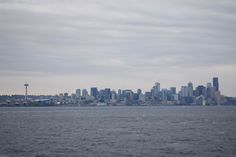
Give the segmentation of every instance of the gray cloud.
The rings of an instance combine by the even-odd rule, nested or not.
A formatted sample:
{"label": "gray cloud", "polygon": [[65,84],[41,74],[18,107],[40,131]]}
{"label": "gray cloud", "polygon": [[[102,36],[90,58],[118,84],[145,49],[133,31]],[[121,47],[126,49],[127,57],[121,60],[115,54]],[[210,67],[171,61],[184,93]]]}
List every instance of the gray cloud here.
{"label": "gray cloud", "polygon": [[[236,95],[235,91],[230,86],[229,82],[235,80],[236,36],[236,4],[234,0],[201,0],[197,1],[191,0],[175,0],[171,1],[153,0],[144,1],[138,0],[109,0],[94,1],[90,0],[51,1],[13,0],[13,1],[0,1],[0,75],[5,78],[14,76],[16,81],[22,79],[18,79],[23,73],[26,80],[37,73],[40,73],[40,78],[47,77],[52,82],[56,75],[57,78],[68,76],[68,81],[71,75],[83,76],[81,83],[89,87],[88,77],[101,77],[101,80],[116,80],[114,83],[114,88],[120,87],[125,79],[130,80],[137,77],[148,82],[141,85],[137,82],[133,81],[132,87],[144,87],[146,90],[152,81],[163,81],[164,86],[177,85],[190,79],[200,83],[206,81],[206,77],[198,78],[199,74],[209,77],[216,74],[222,78],[222,85],[224,82],[223,92],[230,95]],[[8,81],[0,79],[0,84],[4,84]],[[164,79],[167,78],[177,78],[182,80],[174,80]],[[227,76],[231,74],[231,81]],[[181,72],[182,76],[178,76]]]}

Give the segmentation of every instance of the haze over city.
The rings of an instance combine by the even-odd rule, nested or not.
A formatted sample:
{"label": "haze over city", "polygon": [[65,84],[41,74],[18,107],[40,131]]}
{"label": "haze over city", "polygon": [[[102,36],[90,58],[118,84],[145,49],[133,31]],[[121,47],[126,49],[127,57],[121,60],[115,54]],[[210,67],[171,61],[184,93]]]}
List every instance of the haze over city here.
{"label": "haze over city", "polygon": [[236,87],[235,83],[236,77],[236,48],[235,44],[236,38],[236,2],[232,0],[202,0],[198,1],[190,0],[174,0],[170,1],[150,0],[145,1],[137,0],[102,0],[98,1],[86,0],[75,0],[65,1],[61,0],[51,1],[1,0],[0,5],[0,86],[0,94],[24,94],[24,83],[29,82],[29,94],[56,94],[62,92],[73,92],[78,88],[89,88],[95,86],[99,88],[126,89],[136,89],[140,88],[146,91],[150,90],[154,82],[161,82],[161,88],[175,86],[179,89],[183,85],[191,81],[194,86],[200,84],[205,85],[215,76],[219,77],[221,93],[228,96],[236,96]]}

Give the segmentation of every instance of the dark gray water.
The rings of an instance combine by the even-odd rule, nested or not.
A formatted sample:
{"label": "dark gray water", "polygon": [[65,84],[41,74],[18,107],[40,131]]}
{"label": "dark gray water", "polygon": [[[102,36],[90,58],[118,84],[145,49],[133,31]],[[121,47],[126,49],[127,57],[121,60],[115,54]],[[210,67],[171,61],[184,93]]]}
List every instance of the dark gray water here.
{"label": "dark gray water", "polygon": [[92,157],[97,156],[106,157],[127,156],[132,157],[145,156],[149,157],[154,156],[167,157],[171,156],[178,157],[188,156],[205,157],[236,157],[236,107],[231,107],[227,106],[223,107],[218,106],[214,107],[149,107],[145,107],[44,107],[38,108],[34,107],[4,108],[0,108],[0,157],[41,157],[88,156]]}

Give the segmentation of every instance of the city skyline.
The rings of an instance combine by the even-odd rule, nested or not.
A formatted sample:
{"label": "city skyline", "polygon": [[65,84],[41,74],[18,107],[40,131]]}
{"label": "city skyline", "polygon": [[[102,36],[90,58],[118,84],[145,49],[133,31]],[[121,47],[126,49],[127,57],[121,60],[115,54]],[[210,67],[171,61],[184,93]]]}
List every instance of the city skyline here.
{"label": "city skyline", "polygon": [[[112,88],[108,86],[105,87],[91,86],[87,88],[79,87],[73,87],[75,88],[71,91],[73,92],[67,92],[70,90],[66,90],[62,92],[58,92],[53,94],[28,94],[30,95],[55,95],[63,93],[72,94],[76,94],[78,90],[81,95],[82,95],[84,89],[88,95],[92,96],[97,93],[101,90],[105,89],[109,89],[112,91],[127,90],[136,91],[141,90],[141,94],[143,91],[143,93],[148,92],[152,90],[151,85],[150,88],[147,90],[143,89],[139,87],[138,87],[134,89],[127,87],[129,88]],[[181,85],[175,86],[163,87],[160,82],[154,82],[154,86],[159,87],[156,89],[159,93],[162,90],[167,90],[165,89],[172,90],[172,88],[175,88],[175,92],[181,92],[181,91],[183,88],[184,87],[188,88],[190,85],[193,91],[192,92],[193,94],[194,90],[195,89],[200,86],[202,86],[206,88],[210,87],[214,87],[216,91],[220,91],[221,92],[221,88],[218,77],[212,77],[212,80],[207,82],[204,83],[206,84],[199,84],[195,85],[192,81],[188,81],[187,83]],[[29,84],[27,81],[24,85],[23,83],[24,88],[25,98],[27,97]],[[22,95],[22,93],[18,94],[16,93],[12,93],[14,94],[5,94],[6,95]],[[225,95],[222,93],[219,93],[223,96],[228,96],[230,95]],[[0,95],[5,95],[3,94],[1,94]]]}
{"label": "city skyline", "polygon": [[204,1],[184,0],[165,1],[161,0],[134,0],[88,1],[78,0],[64,1],[60,0],[54,1],[45,1],[14,0],[0,2],[0,89],[0,94],[23,94],[25,89],[21,86],[26,82],[30,83],[29,93],[38,95],[43,94],[54,94],[66,91],[72,93],[77,87],[89,89],[92,85],[100,88],[125,89],[129,88],[135,90],[140,88],[147,92],[154,82],[161,82],[162,86],[168,88],[174,85],[179,90],[182,84],[186,84],[190,81],[195,85],[200,84],[204,85],[214,76],[219,77],[222,85],[221,90],[222,94],[229,96],[236,96],[236,61],[236,48],[235,44],[236,38],[236,4],[234,0],[208,0]]}
{"label": "city skyline", "polygon": [[181,88],[186,85],[190,83],[192,84],[193,88],[195,88],[198,86],[202,86],[207,87],[210,82],[211,87],[212,86],[216,86],[214,84],[214,78],[217,78],[218,86],[219,87],[215,89],[220,89],[222,95],[226,96],[235,97],[235,95],[228,95],[223,92],[222,91],[222,87],[224,90],[224,85],[221,85],[220,86],[218,81],[220,81],[220,84],[222,84],[221,80],[222,79],[218,80],[218,77],[214,77],[216,76],[212,77],[212,80],[209,80],[209,79],[204,83],[197,84],[192,81],[188,81],[182,84],[175,85],[165,86],[159,81],[152,82],[149,88],[141,88],[143,87],[137,85],[137,87],[136,88],[132,88],[128,87],[128,86],[124,88],[120,87],[114,88],[111,86],[105,85],[107,86],[97,86],[96,84],[88,86],[86,86],[86,87],[82,85],[78,86],[74,86],[73,88],[69,89],[68,88],[64,90],[62,89],[54,93],[49,91],[50,92],[44,93],[35,93],[35,88],[34,84],[29,83],[29,81],[25,82],[25,84],[21,85],[21,92],[19,93],[14,92],[12,93],[0,93],[0,95],[24,95],[26,87],[25,88],[26,83],[28,87],[29,86],[27,89],[30,92],[29,95],[56,95],[60,93],[66,93],[64,92],[71,94],[76,93],[74,92],[78,89],[82,89],[80,90],[86,89],[90,95],[90,92],[91,88],[103,89],[108,88],[112,90],[118,91],[119,89],[124,90],[130,90],[135,91],[139,89],[140,89],[144,92],[146,92],[150,91],[153,84],[154,83],[159,83],[160,87],[160,91],[162,89],[170,89],[173,87],[177,88],[176,89],[176,91],[181,91]]}
{"label": "city skyline", "polygon": [[221,85],[218,77],[213,77],[211,82],[207,82],[206,85],[198,85],[194,86],[192,82],[188,82],[186,85],[181,85],[181,89],[177,90],[175,86],[167,88],[166,87],[162,87],[160,82],[155,82],[152,87],[148,91],[144,91],[139,88],[137,90],[133,90],[129,88],[123,89],[114,90],[109,87],[106,88],[90,87],[90,89],[78,88],[72,93],[64,92],[53,95],[32,95],[28,94],[28,88],[29,84],[27,83],[24,84],[25,90],[25,95],[0,95],[0,106],[17,106],[21,105],[38,106],[44,105],[53,106],[61,105],[84,106],[107,106],[112,105],[112,106],[135,105],[133,106],[148,105],[232,105],[235,101],[235,97],[231,97],[223,95],[220,90]]}
{"label": "city skyline", "polygon": [[[138,87],[136,89],[128,88],[130,87],[124,88],[118,88],[116,89],[108,87],[110,86],[102,87],[95,86],[91,86],[87,88],[83,88],[75,87],[73,91],[72,92],[68,92],[68,90],[61,92],[54,93],[53,95],[55,95],[63,93],[68,93],[69,95],[76,94],[77,94],[78,90],[81,96],[82,94],[84,89],[85,90],[87,95],[93,96],[97,94],[100,91],[98,90],[109,89],[112,91],[127,90],[136,91],[141,90],[141,94],[142,93],[148,92],[152,90],[151,85],[150,88],[147,90],[143,90],[142,88]],[[208,86],[210,87],[214,87],[216,91],[220,91],[219,78],[217,77],[213,77],[211,81],[206,82],[205,84],[201,84],[195,85],[190,81],[182,85],[179,85],[179,87],[174,86],[166,87],[161,86],[161,83],[159,82],[154,82],[154,86],[157,86],[158,88],[158,92],[159,92],[164,89],[164,90],[167,89],[171,90],[171,88],[175,88],[176,93],[181,92],[181,91],[183,87],[188,87],[190,84],[193,89],[198,87],[199,86],[203,86],[207,88]],[[24,84],[25,88],[25,95],[27,98],[27,93],[29,84],[27,83]],[[229,95],[223,95],[225,94],[221,93],[222,95],[227,96]],[[45,95],[47,94],[42,94]],[[13,93],[12,95],[14,95]],[[32,95],[34,95],[33,93]]]}

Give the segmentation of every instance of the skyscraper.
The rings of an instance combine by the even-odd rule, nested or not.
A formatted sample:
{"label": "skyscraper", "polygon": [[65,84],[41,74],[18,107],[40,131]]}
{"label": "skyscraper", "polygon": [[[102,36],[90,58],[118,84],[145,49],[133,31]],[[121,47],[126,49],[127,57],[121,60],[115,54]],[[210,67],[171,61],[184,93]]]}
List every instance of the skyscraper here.
{"label": "skyscraper", "polygon": [[187,97],[188,95],[188,87],[186,86],[182,86],[181,89],[180,94],[181,92],[181,97]]}
{"label": "skyscraper", "polygon": [[166,89],[162,89],[161,92],[161,99],[162,101],[166,101],[168,96],[168,90]]}
{"label": "skyscraper", "polygon": [[76,96],[77,98],[81,97],[81,90],[80,89],[76,89]]}
{"label": "skyscraper", "polygon": [[213,86],[217,92],[218,90],[219,92],[219,86],[218,77],[214,77],[213,80]]}
{"label": "skyscraper", "polygon": [[202,85],[200,85],[196,87],[195,92],[195,96],[198,97],[202,95],[202,96],[206,97],[207,95],[206,87]]}
{"label": "skyscraper", "polygon": [[158,97],[160,92],[160,83],[156,82],[151,91],[152,93],[153,98],[154,97]]}
{"label": "skyscraper", "polygon": [[193,85],[190,81],[188,84],[188,88],[187,86],[188,90],[188,97],[192,97],[193,95]]}
{"label": "skyscraper", "polygon": [[171,87],[170,90],[171,94],[176,94],[176,87]]}
{"label": "skyscraper", "polygon": [[93,87],[92,86],[90,95],[94,97],[95,98],[97,98],[98,94],[98,89],[95,87]]}
{"label": "skyscraper", "polygon": [[86,89],[83,89],[82,92],[82,96],[84,99],[87,95],[88,97],[88,93]]}
{"label": "skyscraper", "polygon": [[137,93],[138,95],[142,94],[142,90],[141,89],[137,89]]}
{"label": "skyscraper", "polygon": [[206,90],[207,94],[207,98],[211,100],[212,99],[214,98],[215,93],[216,89],[213,87],[212,87],[211,83],[207,83],[207,87]]}
{"label": "skyscraper", "polygon": [[107,102],[108,101],[111,99],[111,92],[110,88],[105,88],[104,91],[104,98]]}

